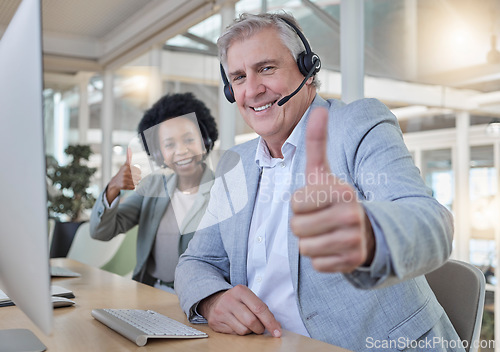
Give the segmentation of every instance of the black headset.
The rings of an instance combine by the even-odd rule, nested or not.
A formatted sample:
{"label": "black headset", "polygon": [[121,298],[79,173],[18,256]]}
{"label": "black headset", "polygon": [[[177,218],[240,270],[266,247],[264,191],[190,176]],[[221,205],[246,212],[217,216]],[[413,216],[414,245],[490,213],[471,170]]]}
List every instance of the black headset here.
{"label": "black headset", "polygon": [[[305,47],[305,51],[300,53],[297,58],[297,63],[299,70],[306,78],[298,89],[288,96],[285,97],[278,102],[278,105],[282,105],[298,92],[308,78],[316,74],[321,69],[321,62],[319,56],[312,51],[308,42],[302,32],[291,22],[283,17],[278,17],[283,21],[289,25],[296,33]],[[233,90],[226,75],[221,62],[220,67],[221,76],[224,84],[224,94],[226,98],[230,103],[234,103],[235,101]]]}
{"label": "black headset", "polygon": [[213,149],[214,145],[214,143],[211,138],[205,125],[201,120],[197,120],[198,124],[199,124],[200,130],[205,147],[206,151],[206,153],[208,153]]}
{"label": "black headset", "polygon": [[[144,148],[147,154],[152,158],[155,163],[161,167],[165,165],[163,155],[162,155],[160,146],[159,145],[158,138],[155,133],[153,136],[154,141],[150,141],[149,147],[146,141],[146,139],[143,131],[140,133]],[[210,136],[206,127],[201,120],[197,119],[198,124],[200,128],[200,132],[202,137],[206,152],[205,151],[205,156],[213,149],[214,143]]]}

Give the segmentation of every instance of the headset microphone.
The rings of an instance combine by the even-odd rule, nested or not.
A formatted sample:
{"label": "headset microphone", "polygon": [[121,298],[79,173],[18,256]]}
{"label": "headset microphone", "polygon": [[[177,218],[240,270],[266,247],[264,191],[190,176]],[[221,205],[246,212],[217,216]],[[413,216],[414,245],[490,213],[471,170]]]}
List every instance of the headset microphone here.
{"label": "headset microphone", "polygon": [[304,79],[298,88],[289,95],[285,96],[285,97],[278,101],[277,106],[281,106],[284,104],[300,91],[300,89],[304,86],[307,81],[313,74],[319,70],[320,69],[315,66],[320,65],[319,57],[318,59],[313,60],[313,66],[309,71],[309,72]]}

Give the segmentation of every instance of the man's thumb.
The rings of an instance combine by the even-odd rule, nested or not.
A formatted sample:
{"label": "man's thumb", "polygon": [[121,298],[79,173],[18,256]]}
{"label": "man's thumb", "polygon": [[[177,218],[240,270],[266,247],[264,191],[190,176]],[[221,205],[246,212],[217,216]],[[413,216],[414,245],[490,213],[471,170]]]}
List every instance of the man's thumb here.
{"label": "man's thumb", "polygon": [[322,173],[330,173],[326,150],[327,146],[328,130],[328,111],[323,108],[315,108],[310,114],[309,120],[307,125],[306,138],[306,184],[316,184],[321,181],[317,177]]}

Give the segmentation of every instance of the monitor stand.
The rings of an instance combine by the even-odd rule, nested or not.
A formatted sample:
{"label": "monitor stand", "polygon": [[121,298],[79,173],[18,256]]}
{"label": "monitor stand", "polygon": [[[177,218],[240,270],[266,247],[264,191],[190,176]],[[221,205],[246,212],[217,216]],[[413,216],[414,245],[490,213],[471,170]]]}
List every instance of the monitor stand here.
{"label": "monitor stand", "polygon": [[0,348],[0,352],[41,352],[46,350],[46,346],[29,330],[25,329],[6,329],[4,330],[0,330],[0,339],[1,343]]}

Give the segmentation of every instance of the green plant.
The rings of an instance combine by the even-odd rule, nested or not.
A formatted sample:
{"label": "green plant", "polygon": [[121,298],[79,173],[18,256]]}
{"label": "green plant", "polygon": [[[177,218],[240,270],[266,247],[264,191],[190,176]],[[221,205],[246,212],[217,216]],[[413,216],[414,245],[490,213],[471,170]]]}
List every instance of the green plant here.
{"label": "green plant", "polygon": [[47,163],[47,176],[51,181],[53,186],[58,192],[50,197],[48,203],[48,207],[50,212],[57,217],[61,218],[61,214],[65,216],[71,221],[82,221],[82,211],[92,207],[95,199],[89,190],[90,180],[97,169],[89,167],[83,161],[88,161],[92,152],[90,146],[86,145],[72,145],[65,148],[65,153],[73,158],[68,165],[61,166],[49,157],[52,163]]}
{"label": "green plant", "polygon": [[490,311],[486,310],[485,310],[483,314],[481,333],[481,339],[484,340],[489,341],[493,341],[494,339],[494,313]]}

